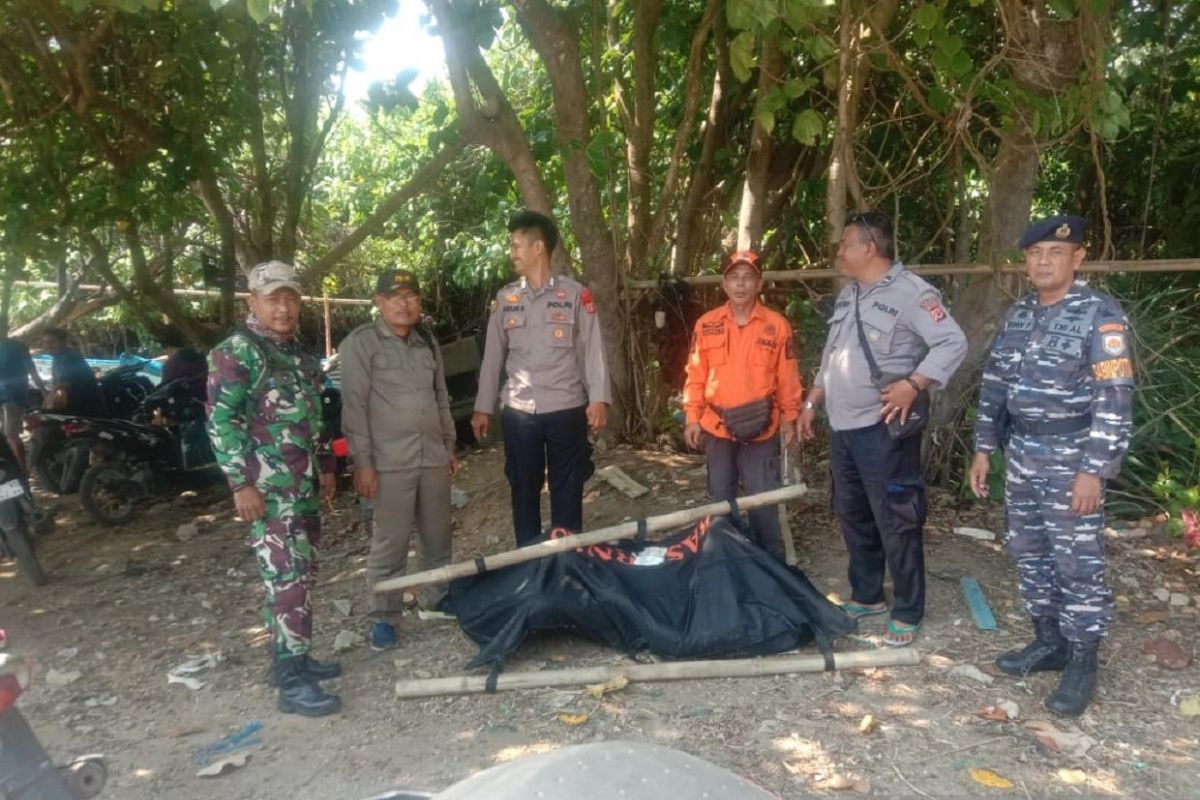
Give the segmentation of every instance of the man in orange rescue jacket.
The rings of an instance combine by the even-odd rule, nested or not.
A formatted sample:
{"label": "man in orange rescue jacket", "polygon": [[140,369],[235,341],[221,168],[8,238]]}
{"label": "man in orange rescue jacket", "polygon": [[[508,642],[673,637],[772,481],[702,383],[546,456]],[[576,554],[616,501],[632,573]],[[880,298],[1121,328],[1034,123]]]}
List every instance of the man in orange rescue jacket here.
{"label": "man in orange rescue jacket", "polygon": [[[776,436],[782,430],[785,446],[794,440],[802,395],[793,330],[784,316],[763,306],[757,299],[763,282],[758,253],[747,250],[734,252],[724,264],[723,287],[729,302],[701,316],[695,326],[684,386],[685,442],[693,449],[704,447],[707,457],[709,495],[716,501],[738,497],[739,482],[747,495],[781,486],[780,452]],[[780,555],[780,533],[777,507],[772,506],[749,511],[753,537],[766,551]]]}

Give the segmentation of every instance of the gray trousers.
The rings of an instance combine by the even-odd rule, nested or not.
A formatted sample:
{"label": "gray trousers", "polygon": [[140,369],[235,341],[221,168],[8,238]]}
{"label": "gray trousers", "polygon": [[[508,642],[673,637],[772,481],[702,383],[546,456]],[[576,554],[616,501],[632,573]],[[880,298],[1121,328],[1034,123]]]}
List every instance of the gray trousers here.
{"label": "gray trousers", "polygon": [[[707,462],[708,488],[712,500],[725,501],[739,497],[739,485],[748,496],[782,486],[778,435],[763,441],[741,443],[705,433],[704,439]],[[780,557],[781,534],[777,506],[753,509],[748,512],[751,530],[751,539],[772,555]]]}
{"label": "gray trousers", "polygon": [[[451,480],[448,466],[378,472],[378,489],[373,502],[373,529],[366,569],[368,585],[372,589],[377,581],[406,575],[410,538],[415,526],[418,538],[417,544],[418,568],[423,571],[443,566],[451,560]],[[398,615],[403,608],[402,592],[376,593],[372,591],[369,617],[385,621]],[[423,608],[436,608],[446,594],[446,585],[438,584],[419,589],[418,601]]]}

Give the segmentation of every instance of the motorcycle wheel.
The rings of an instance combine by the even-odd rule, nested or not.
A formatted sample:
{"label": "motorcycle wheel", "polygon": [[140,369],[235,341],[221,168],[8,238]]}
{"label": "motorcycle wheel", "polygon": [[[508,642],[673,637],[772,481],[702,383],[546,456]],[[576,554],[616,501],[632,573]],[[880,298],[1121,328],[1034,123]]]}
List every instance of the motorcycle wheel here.
{"label": "motorcycle wheel", "polygon": [[136,512],[136,505],[134,500],[112,485],[128,484],[130,478],[129,471],[121,464],[102,464],[90,468],[85,472],[80,485],[80,497],[83,508],[96,521],[107,526],[114,526],[122,524],[130,520]]}
{"label": "motorcycle wheel", "polygon": [[73,800],[91,800],[101,794],[107,781],[108,773],[104,762],[99,756],[89,756],[77,759],[71,764],[63,768],[64,780]]}
{"label": "motorcycle wheel", "polygon": [[47,583],[48,579],[33,550],[33,532],[27,527],[27,519],[18,526],[4,535],[5,544],[13,556],[22,575],[34,586],[41,586]]}
{"label": "motorcycle wheel", "polygon": [[47,426],[36,429],[31,439],[31,464],[41,486],[46,490],[57,494],[61,493],[62,463],[61,457],[62,441],[65,437],[57,426]]}
{"label": "motorcycle wheel", "polygon": [[68,445],[60,454],[59,459],[61,463],[60,494],[67,495],[76,493],[80,488],[82,477],[88,467],[90,458],[90,443],[86,441],[79,441]]}

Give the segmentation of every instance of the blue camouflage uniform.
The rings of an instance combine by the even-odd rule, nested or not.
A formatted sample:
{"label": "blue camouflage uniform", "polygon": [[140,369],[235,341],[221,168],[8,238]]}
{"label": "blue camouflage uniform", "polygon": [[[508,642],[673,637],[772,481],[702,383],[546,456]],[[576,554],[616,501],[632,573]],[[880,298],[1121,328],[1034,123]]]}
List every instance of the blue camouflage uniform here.
{"label": "blue camouflage uniform", "polygon": [[1079,515],[1070,510],[1074,480],[1080,472],[1111,479],[1117,475],[1131,435],[1134,375],[1128,322],[1118,302],[1076,280],[1060,302],[1041,307],[1035,292],[1020,299],[1006,312],[984,371],[976,427],[976,452],[990,453],[1003,444],[1006,448],[1006,547],[1016,562],[1021,594],[1033,617],[1057,618],[1063,635],[1068,641],[1091,642],[1103,637],[1112,614],[1111,594],[1104,577],[1103,503],[1095,514]]}

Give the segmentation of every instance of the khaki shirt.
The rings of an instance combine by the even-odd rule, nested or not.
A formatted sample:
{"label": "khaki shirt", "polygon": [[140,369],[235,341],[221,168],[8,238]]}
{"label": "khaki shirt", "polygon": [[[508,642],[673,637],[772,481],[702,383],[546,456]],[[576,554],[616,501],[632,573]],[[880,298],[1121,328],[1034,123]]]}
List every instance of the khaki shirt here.
{"label": "khaki shirt", "polygon": [[879,422],[882,405],[880,390],[874,383],[858,336],[854,308],[856,296],[864,332],[880,371],[894,380],[916,372],[944,387],[967,354],[967,343],[963,331],[942,305],[940,292],[897,261],[883,278],[867,286],[850,280],[838,296],[832,316],[819,370],[813,384],[826,392],[825,403],[831,427],[838,431],[868,427]]}
{"label": "khaki shirt", "polygon": [[[523,278],[500,289],[489,322],[474,411],[494,415],[498,398],[505,406],[527,413],[548,413],[611,400],[598,316],[589,291],[569,276],[552,276],[546,285],[535,292]],[[502,367],[508,380],[500,387]]]}
{"label": "khaki shirt", "polygon": [[379,320],[354,329],[339,346],[342,386],[342,424],[354,465],[383,471],[448,466],[456,439],[440,352],[434,339],[432,348],[417,330],[413,329],[405,339],[395,335],[383,320]]}

